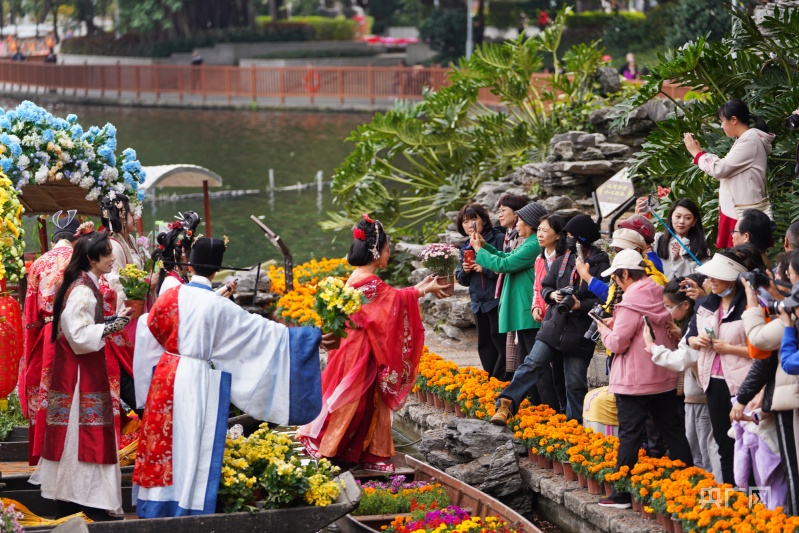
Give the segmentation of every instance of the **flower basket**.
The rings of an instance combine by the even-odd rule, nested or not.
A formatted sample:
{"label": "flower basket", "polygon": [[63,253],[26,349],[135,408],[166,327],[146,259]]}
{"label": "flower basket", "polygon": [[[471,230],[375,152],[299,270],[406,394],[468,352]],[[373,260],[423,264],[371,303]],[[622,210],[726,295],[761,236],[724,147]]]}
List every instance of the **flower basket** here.
{"label": "flower basket", "polygon": [[605,495],[610,496],[613,492],[614,489],[612,483],[605,481],[604,484]]}
{"label": "flower basket", "polygon": [[588,485],[588,490],[590,494],[597,495],[602,495],[604,492],[604,486],[600,485],[599,481],[598,481],[592,477],[587,477]]}
{"label": "flower basket", "polygon": [[553,467],[552,461],[548,458],[543,455],[537,455],[537,465],[539,468],[546,469],[552,469]]}
{"label": "flower basket", "polygon": [[577,481],[577,475],[572,467],[571,463],[567,462],[563,464],[563,474],[566,481]]}
{"label": "flower basket", "polygon": [[145,300],[126,300],[125,306],[133,309],[133,313],[130,316],[131,321],[137,320],[144,312],[145,304]]}
{"label": "flower basket", "polygon": [[587,488],[588,486],[587,476],[583,474],[579,473],[577,475],[577,480],[579,484],[579,486],[583,488]]}
{"label": "flower basket", "polygon": [[419,255],[424,267],[432,271],[432,273],[438,277],[446,278],[448,285],[443,291],[449,296],[454,295],[454,285],[455,279],[453,273],[458,266],[459,258],[459,251],[454,245],[446,243],[434,243],[426,246]]}
{"label": "flower basket", "polygon": [[557,460],[553,460],[552,463],[554,472],[559,475],[563,475],[564,473],[563,463]]}

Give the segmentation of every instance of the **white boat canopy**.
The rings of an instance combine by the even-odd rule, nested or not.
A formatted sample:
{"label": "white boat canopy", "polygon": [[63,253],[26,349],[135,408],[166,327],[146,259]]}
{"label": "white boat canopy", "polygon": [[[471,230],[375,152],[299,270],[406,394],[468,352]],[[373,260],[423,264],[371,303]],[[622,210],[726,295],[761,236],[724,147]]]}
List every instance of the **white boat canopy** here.
{"label": "white boat canopy", "polygon": [[[139,186],[145,193],[145,201],[148,196],[154,197],[155,189],[165,187],[180,187],[203,188],[203,193],[205,222],[206,228],[206,236],[211,237],[211,223],[210,208],[209,187],[221,187],[223,184],[221,176],[211,170],[197,165],[185,164],[150,166],[143,167],[146,174],[145,182]],[[140,234],[142,225],[140,221]]]}

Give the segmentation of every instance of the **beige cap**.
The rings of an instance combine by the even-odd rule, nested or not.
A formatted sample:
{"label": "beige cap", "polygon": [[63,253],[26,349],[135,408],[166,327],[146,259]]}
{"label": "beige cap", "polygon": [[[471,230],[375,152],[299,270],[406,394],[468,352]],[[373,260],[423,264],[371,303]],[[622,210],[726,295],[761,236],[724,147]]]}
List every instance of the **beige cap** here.
{"label": "beige cap", "polygon": [[618,270],[622,269],[633,270],[646,270],[642,263],[643,263],[643,256],[635,250],[631,249],[624,249],[615,255],[609,269],[601,273],[601,277],[607,277]]}
{"label": "beige cap", "polygon": [[747,268],[741,263],[739,258],[731,252],[719,252],[714,255],[710,261],[706,262],[697,268],[696,271],[707,276],[724,281],[735,281],[741,273],[747,272]]}

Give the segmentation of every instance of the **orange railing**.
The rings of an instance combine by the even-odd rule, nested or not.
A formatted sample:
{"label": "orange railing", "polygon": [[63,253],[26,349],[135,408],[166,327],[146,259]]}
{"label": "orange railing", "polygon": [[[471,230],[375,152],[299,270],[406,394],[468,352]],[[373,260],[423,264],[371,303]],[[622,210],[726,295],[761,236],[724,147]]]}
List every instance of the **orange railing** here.
{"label": "orange railing", "polygon": [[[254,67],[158,65],[132,65],[120,64],[100,65],[80,64],[74,65],[0,61],[0,83],[3,89],[36,94],[49,91],[77,96],[141,100],[146,97],[159,99],[165,97],[206,101],[242,100],[256,102],[271,98],[284,104],[290,99],[307,101],[311,105],[317,103],[384,104],[395,99],[421,99],[423,87],[438,89],[448,84],[448,67],[352,67]],[[671,97],[680,97],[688,88],[671,86],[663,88]],[[480,100],[488,104],[497,103],[497,98],[485,90],[480,93]],[[542,87],[549,75],[537,73],[536,77]]]}

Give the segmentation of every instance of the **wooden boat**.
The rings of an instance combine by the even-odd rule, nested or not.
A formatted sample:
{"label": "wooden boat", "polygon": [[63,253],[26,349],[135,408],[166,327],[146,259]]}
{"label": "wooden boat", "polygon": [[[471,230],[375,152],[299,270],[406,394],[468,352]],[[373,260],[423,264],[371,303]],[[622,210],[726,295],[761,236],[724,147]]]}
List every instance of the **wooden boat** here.
{"label": "wooden boat", "polygon": [[[496,516],[513,526],[521,533],[542,533],[540,529],[511,508],[488,495],[439,470],[408,455],[398,454],[391,461],[395,466],[395,472],[389,474],[358,470],[351,471],[355,478],[362,482],[378,479],[384,479],[388,476],[404,475],[407,481],[425,481],[439,483],[446,489],[451,504],[467,510],[474,516]],[[373,533],[381,531],[381,526],[387,526],[397,515],[368,515],[356,516],[349,514],[335,521],[341,533]]]}
{"label": "wooden boat", "polygon": [[[92,523],[87,525],[90,533],[194,533],[212,531],[219,533],[247,532],[296,533],[317,532],[353,510],[357,507],[361,497],[361,490],[350,472],[344,472],[338,478],[344,482],[344,487],[335,502],[325,507],[308,506],[271,510],[263,510],[253,513],[246,512],[149,519],[138,519],[135,515],[135,508],[131,506],[133,466],[122,467],[122,499],[126,520]],[[38,516],[51,517],[56,514],[56,503],[42,497],[39,488],[28,483],[30,472],[11,475],[0,474],[0,496],[20,502]],[[229,426],[240,423],[248,434],[261,424],[247,415],[229,419]],[[25,527],[26,531],[49,531],[54,527]],[[289,430],[284,432],[293,435]]]}
{"label": "wooden boat", "polygon": [[[355,509],[361,499],[361,491],[350,472],[345,472],[338,477],[346,484],[336,501],[325,507],[307,506],[254,512],[224,513],[180,517],[139,519],[133,514],[134,508],[130,507],[131,495],[130,479],[133,467],[124,467],[123,472],[123,508],[126,514],[126,520],[93,523],[87,524],[90,533],[194,533],[212,531],[217,533],[250,532],[291,533],[316,532]],[[55,502],[42,498],[39,489],[27,483],[29,475],[4,477],[0,481],[0,496],[18,501],[40,516],[53,516],[55,512]],[[26,531],[49,531],[54,527],[26,527]]]}

